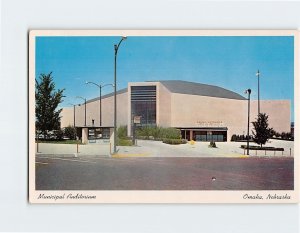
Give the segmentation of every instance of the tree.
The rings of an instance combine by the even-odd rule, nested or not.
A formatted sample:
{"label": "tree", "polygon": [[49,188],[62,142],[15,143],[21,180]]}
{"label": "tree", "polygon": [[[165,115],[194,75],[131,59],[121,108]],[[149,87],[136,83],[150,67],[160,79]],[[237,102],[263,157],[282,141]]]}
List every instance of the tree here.
{"label": "tree", "polygon": [[39,83],[36,79],[35,94],[35,101],[36,123],[36,129],[42,132],[45,139],[47,135],[47,131],[60,129],[60,114],[63,109],[57,109],[58,105],[62,102],[63,94],[64,89],[55,91],[55,84],[53,81],[52,73],[51,71],[48,75],[40,74],[39,79]]}
{"label": "tree", "polygon": [[271,137],[275,137],[276,133],[277,132],[273,129],[271,129],[270,132],[271,136],[270,134]]}
{"label": "tree", "polygon": [[258,117],[255,122],[252,122],[252,123],[254,127],[254,132],[252,129],[253,138],[254,142],[258,144],[262,147],[263,143],[264,145],[272,135],[272,131],[273,129],[268,127],[268,115],[267,115],[264,113],[260,113],[258,116]]}
{"label": "tree", "polygon": [[55,139],[58,140],[62,140],[64,135],[64,131],[61,129],[57,130],[55,130],[54,133]]}
{"label": "tree", "polygon": [[76,134],[77,136],[76,132],[76,128],[72,126],[67,126],[69,127],[65,127],[64,130],[64,136],[65,136],[70,139],[73,140],[77,139],[76,138]]}

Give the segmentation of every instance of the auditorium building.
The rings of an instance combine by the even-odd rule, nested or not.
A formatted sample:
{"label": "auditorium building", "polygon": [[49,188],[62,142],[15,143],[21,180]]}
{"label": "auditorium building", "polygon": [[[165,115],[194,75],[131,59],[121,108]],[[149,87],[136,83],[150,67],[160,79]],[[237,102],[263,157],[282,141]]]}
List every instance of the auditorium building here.
{"label": "auditorium building", "polygon": [[[136,127],[150,126],[171,127],[179,129],[183,138],[188,140],[207,141],[230,141],[232,134],[243,135],[247,135],[248,103],[247,96],[242,93],[239,94],[221,87],[210,85],[178,80],[165,80],[163,81],[139,82],[132,82],[128,83],[128,87],[117,92],[117,126],[127,125],[128,132],[128,136],[132,136],[132,128],[134,117],[140,116],[140,122]],[[79,128],[86,127],[99,127],[99,131],[111,128],[114,124],[114,95],[112,93],[102,96],[101,106],[102,112],[102,124],[100,128],[100,107],[99,97],[87,101],[86,106],[81,105],[74,108],[70,107],[64,108],[61,113],[61,127],[74,126]],[[290,100],[260,100],[260,113],[266,113],[269,117],[269,126],[279,133],[284,132],[290,132],[290,118],[291,120]],[[257,100],[250,100],[250,122],[255,121],[258,113]],[[101,132],[101,136],[106,135]]]}

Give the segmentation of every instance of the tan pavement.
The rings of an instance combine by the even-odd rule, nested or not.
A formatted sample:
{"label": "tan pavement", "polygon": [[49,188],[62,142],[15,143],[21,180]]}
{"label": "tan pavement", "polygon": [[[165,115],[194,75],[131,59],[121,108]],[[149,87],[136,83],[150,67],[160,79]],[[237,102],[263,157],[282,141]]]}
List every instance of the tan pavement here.
{"label": "tan pavement", "polygon": [[[246,142],[216,142],[217,148],[209,148],[209,142],[196,142],[193,144],[190,143],[178,145],[171,145],[165,144],[160,141],[138,140],[137,146],[117,146],[118,153],[111,157],[247,157],[246,152],[239,147],[246,144]],[[107,157],[111,156],[112,149],[109,144],[100,144],[78,145],[78,149],[76,144],[61,144],[39,143],[39,151],[38,155],[46,154],[49,155],[59,155],[82,156],[102,156]],[[290,141],[271,140],[264,146],[280,147],[284,148],[284,152],[276,151],[258,151],[250,150],[250,156],[277,156],[275,157],[283,156],[285,157],[294,156],[294,142]],[[250,145],[255,145],[254,143],[250,143]]]}

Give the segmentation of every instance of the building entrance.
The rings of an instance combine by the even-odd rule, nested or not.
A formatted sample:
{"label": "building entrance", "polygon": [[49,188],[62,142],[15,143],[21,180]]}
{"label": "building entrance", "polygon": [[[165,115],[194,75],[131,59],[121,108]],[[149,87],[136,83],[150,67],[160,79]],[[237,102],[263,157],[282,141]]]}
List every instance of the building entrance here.
{"label": "building entrance", "polygon": [[227,141],[227,127],[220,127],[216,128],[196,128],[180,129],[182,138],[187,140],[202,141],[211,141],[218,142]]}

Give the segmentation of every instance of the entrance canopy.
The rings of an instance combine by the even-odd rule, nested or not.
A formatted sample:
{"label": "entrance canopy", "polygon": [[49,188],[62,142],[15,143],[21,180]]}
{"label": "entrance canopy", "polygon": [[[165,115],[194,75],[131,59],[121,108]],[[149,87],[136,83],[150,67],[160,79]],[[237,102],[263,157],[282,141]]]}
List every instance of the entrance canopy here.
{"label": "entrance canopy", "polygon": [[181,130],[181,137],[187,140],[202,141],[216,141],[214,142],[221,141],[227,141],[227,132],[228,128],[226,127],[188,127],[184,128],[177,128]]}
{"label": "entrance canopy", "polygon": [[226,127],[176,127],[181,130],[186,130],[201,131],[226,131],[229,129]]}

